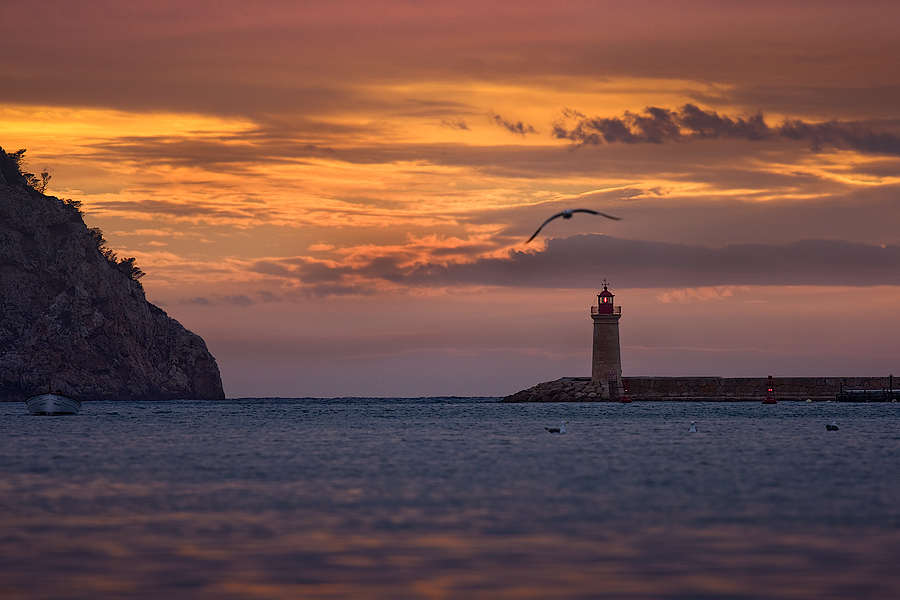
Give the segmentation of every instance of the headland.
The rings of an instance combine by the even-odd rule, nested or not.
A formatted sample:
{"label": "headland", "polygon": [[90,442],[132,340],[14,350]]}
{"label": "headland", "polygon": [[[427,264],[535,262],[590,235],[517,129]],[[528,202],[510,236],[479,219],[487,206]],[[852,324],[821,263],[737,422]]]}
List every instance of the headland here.
{"label": "headland", "polygon": [[134,265],[134,258],[119,259],[108,247],[100,229],[87,227],[77,203],[42,194],[21,171],[20,162],[24,150],[9,155],[0,147],[0,401],[23,401],[30,396],[52,390],[79,400],[114,400],[225,399],[218,365],[203,340],[146,299],[139,277],[144,273]]}

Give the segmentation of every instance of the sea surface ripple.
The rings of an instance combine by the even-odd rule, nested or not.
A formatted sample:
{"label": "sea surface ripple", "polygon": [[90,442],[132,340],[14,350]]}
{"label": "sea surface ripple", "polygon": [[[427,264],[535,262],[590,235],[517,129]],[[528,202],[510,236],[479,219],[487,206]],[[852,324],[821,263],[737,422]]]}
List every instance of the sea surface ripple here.
{"label": "sea surface ripple", "polygon": [[[76,417],[32,417],[21,402],[0,404],[0,599],[213,598],[220,599],[373,598],[900,598],[900,404],[680,402],[501,404],[492,399],[426,398],[420,399],[248,399],[213,402],[87,402]],[[568,420],[564,436],[544,431]],[[824,429],[837,419],[840,431]]]}

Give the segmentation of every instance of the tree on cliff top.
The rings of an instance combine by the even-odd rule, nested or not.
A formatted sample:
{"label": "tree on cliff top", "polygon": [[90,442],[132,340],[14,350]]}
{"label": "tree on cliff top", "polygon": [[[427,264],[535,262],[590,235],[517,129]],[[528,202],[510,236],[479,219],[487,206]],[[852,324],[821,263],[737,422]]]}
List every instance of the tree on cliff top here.
{"label": "tree on cliff top", "polygon": [[[23,171],[23,165],[26,148],[10,153],[5,151],[0,146],[0,180],[15,185],[25,185],[43,194],[51,177],[45,168],[40,181],[33,174]],[[97,245],[98,249],[110,264],[142,287],[138,280],[146,274],[135,264],[135,258],[127,257],[120,260],[113,250],[109,248],[101,230],[97,228],[90,228],[89,231]],[[62,199],[63,202],[73,207],[81,214],[79,201]]]}
{"label": "tree on cliff top", "polygon": [[134,257],[127,257],[119,260],[116,253],[109,247],[101,229],[94,227],[88,229],[96,244],[101,253],[108,262],[124,274],[141,285],[138,280],[146,274],[140,268],[136,266]]}
{"label": "tree on cliff top", "polygon": [[[51,176],[46,168],[42,173],[40,181],[34,174],[23,170],[23,162],[26,149],[21,149],[15,152],[10,153],[6,152],[0,146],[0,152],[3,152],[8,158],[11,164],[12,168],[8,178],[12,180],[12,183],[23,183],[41,193],[44,193],[47,188]],[[7,179],[5,172],[4,179]]]}

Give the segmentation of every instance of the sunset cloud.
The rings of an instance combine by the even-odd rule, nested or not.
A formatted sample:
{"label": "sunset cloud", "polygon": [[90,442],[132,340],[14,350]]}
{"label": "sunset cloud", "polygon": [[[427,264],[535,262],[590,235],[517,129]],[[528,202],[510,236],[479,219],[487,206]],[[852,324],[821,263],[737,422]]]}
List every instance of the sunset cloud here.
{"label": "sunset cloud", "polygon": [[[716,291],[716,297],[726,297],[730,286],[823,286],[839,282],[844,286],[863,286],[900,285],[900,245],[879,246],[830,240],[803,240],[787,244],[736,244],[715,248],[679,244],[625,240],[599,235],[579,235],[568,238],[550,240],[545,250],[537,252],[511,251],[502,257],[481,258],[466,262],[409,262],[409,255],[387,255],[356,259],[353,264],[316,260],[304,257],[260,261],[248,267],[253,272],[301,281],[308,292],[313,294],[350,293],[360,289],[394,289],[398,286],[452,287],[485,286],[520,288],[592,288],[605,278],[615,279],[619,286],[638,288],[703,288]],[[687,296],[670,294],[661,301],[684,300]],[[696,292],[689,297],[700,298]]]}
{"label": "sunset cloud", "polygon": [[[720,286],[718,287],[706,287],[692,288],[670,289],[663,291],[658,297],[660,302],[664,303],[677,302],[681,303],[698,302],[705,302],[713,300],[722,300],[733,297],[735,290],[735,286]],[[741,289],[748,290],[749,286],[745,286]]]}

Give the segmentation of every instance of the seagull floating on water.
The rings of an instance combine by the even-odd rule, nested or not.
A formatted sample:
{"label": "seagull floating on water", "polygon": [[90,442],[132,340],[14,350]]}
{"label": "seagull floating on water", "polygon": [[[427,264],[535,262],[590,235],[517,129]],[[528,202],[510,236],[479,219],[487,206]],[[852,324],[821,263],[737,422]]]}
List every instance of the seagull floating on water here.
{"label": "seagull floating on water", "polygon": [[579,212],[602,216],[612,220],[621,220],[621,218],[613,216],[589,209],[567,209],[552,216],[544,222],[526,242],[526,244],[533,240],[548,223],[560,217],[567,219],[571,219],[574,213]]}
{"label": "seagull floating on water", "polygon": [[838,423],[838,422],[833,420],[831,424],[826,424],[826,430],[831,431],[835,431],[839,430]]}
{"label": "seagull floating on water", "polygon": [[692,420],[691,423],[689,431],[690,432],[696,433],[697,431],[694,420],[693,422]]}
{"label": "seagull floating on water", "polygon": [[569,423],[568,421],[561,423],[560,427],[545,427],[546,430],[551,433],[555,433],[566,434],[565,425]]}

